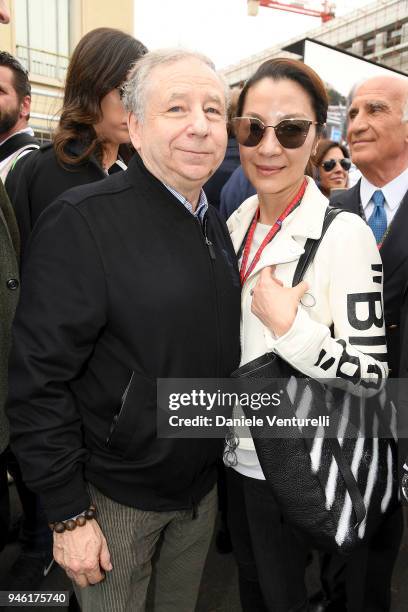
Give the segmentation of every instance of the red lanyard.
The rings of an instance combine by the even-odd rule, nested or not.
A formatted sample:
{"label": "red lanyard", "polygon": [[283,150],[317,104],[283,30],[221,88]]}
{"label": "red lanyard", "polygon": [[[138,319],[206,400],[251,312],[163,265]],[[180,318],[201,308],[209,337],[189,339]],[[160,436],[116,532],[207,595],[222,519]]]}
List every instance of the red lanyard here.
{"label": "red lanyard", "polygon": [[279,217],[271,228],[261,244],[247,269],[248,261],[249,256],[257,223],[258,223],[260,212],[259,206],[250,226],[243,254],[240,270],[241,285],[243,285],[258,262],[264,249],[274,237],[280,229],[283,221],[294,209],[301,201],[307,185],[307,181],[305,178],[300,189],[284,211]]}

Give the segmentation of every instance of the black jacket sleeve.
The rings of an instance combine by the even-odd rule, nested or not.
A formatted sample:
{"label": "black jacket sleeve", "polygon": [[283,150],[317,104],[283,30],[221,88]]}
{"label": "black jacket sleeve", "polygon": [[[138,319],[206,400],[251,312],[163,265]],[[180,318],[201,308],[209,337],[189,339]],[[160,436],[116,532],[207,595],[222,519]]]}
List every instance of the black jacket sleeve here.
{"label": "black jacket sleeve", "polygon": [[7,175],[5,186],[8,195],[13,206],[21,238],[22,247],[26,245],[32,229],[33,223],[31,212],[31,203],[29,183],[30,178],[35,172],[35,162],[38,152],[33,152],[20,159]]}
{"label": "black jacket sleeve", "polygon": [[90,504],[83,476],[83,465],[87,458],[87,452],[83,445],[80,414],[71,390],[71,384],[86,365],[98,336],[106,323],[107,299],[104,270],[98,250],[87,222],[79,209],[63,202],[56,202],[45,211],[34,229],[23,266],[21,299],[17,310],[13,333],[13,347],[10,360],[8,414],[10,420],[12,447],[17,456],[27,485],[41,496],[49,521],[61,520],[80,512]]}

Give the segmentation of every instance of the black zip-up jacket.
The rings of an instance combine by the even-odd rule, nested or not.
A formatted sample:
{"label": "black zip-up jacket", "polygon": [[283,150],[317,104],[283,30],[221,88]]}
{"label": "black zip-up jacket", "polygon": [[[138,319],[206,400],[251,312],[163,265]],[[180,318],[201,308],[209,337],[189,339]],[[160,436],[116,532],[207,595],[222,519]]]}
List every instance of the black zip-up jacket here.
{"label": "black zip-up jacket", "polygon": [[39,493],[50,521],[65,519],[83,510],[89,503],[86,480],[117,502],[141,509],[161,511],[194,507],[215,483],[215,460],[222,454],[222,440],[203,439],[159,439],[156,435],[156,378],[225,377],[239,364],[240,284],[232,246],[226,227],[214,208],[209,208],[204,226],[147,170],[137,154],[126,171],[96,183],[69,190],[44,211],[33,230],[23,268],[21,300],[16,315],[10,370],[8,414],[11,422],[12,446],[18,458],[28,486]]}

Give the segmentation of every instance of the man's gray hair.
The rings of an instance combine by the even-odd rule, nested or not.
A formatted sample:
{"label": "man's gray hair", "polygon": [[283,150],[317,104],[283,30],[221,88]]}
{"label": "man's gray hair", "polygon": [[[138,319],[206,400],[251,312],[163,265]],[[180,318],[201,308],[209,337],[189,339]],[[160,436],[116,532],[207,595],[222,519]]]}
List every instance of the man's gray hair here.
{"label": "man's gray hair", "polygon": [[130,71],[126,82],[123,87],[123,100],[125,107],[128,112],[132,112],[139,121],[143,121],[146,98],[146,92],[149,82],[152,70],[158,66],[173,63],[187,59],[193,59],[201,61],[211,69],[219,80],[224,89],[226,104],[226,113],[229,105],[229,88],[224,76],[217,72],[214,64],[208,57],[201,53],[177,48],[172,49],[162,49],[149,52],[137,60]]}

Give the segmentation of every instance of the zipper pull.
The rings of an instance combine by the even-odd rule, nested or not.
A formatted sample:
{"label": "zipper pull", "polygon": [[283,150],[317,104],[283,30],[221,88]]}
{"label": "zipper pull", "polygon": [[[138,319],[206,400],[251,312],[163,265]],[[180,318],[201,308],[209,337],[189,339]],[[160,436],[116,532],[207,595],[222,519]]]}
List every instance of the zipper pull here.
{"label": "zipper pull", "polygon": [[214,249],[213,244],[205,235],[205,241],[209,251],[211,259],[215,260],[216,258],[215,250]]}

